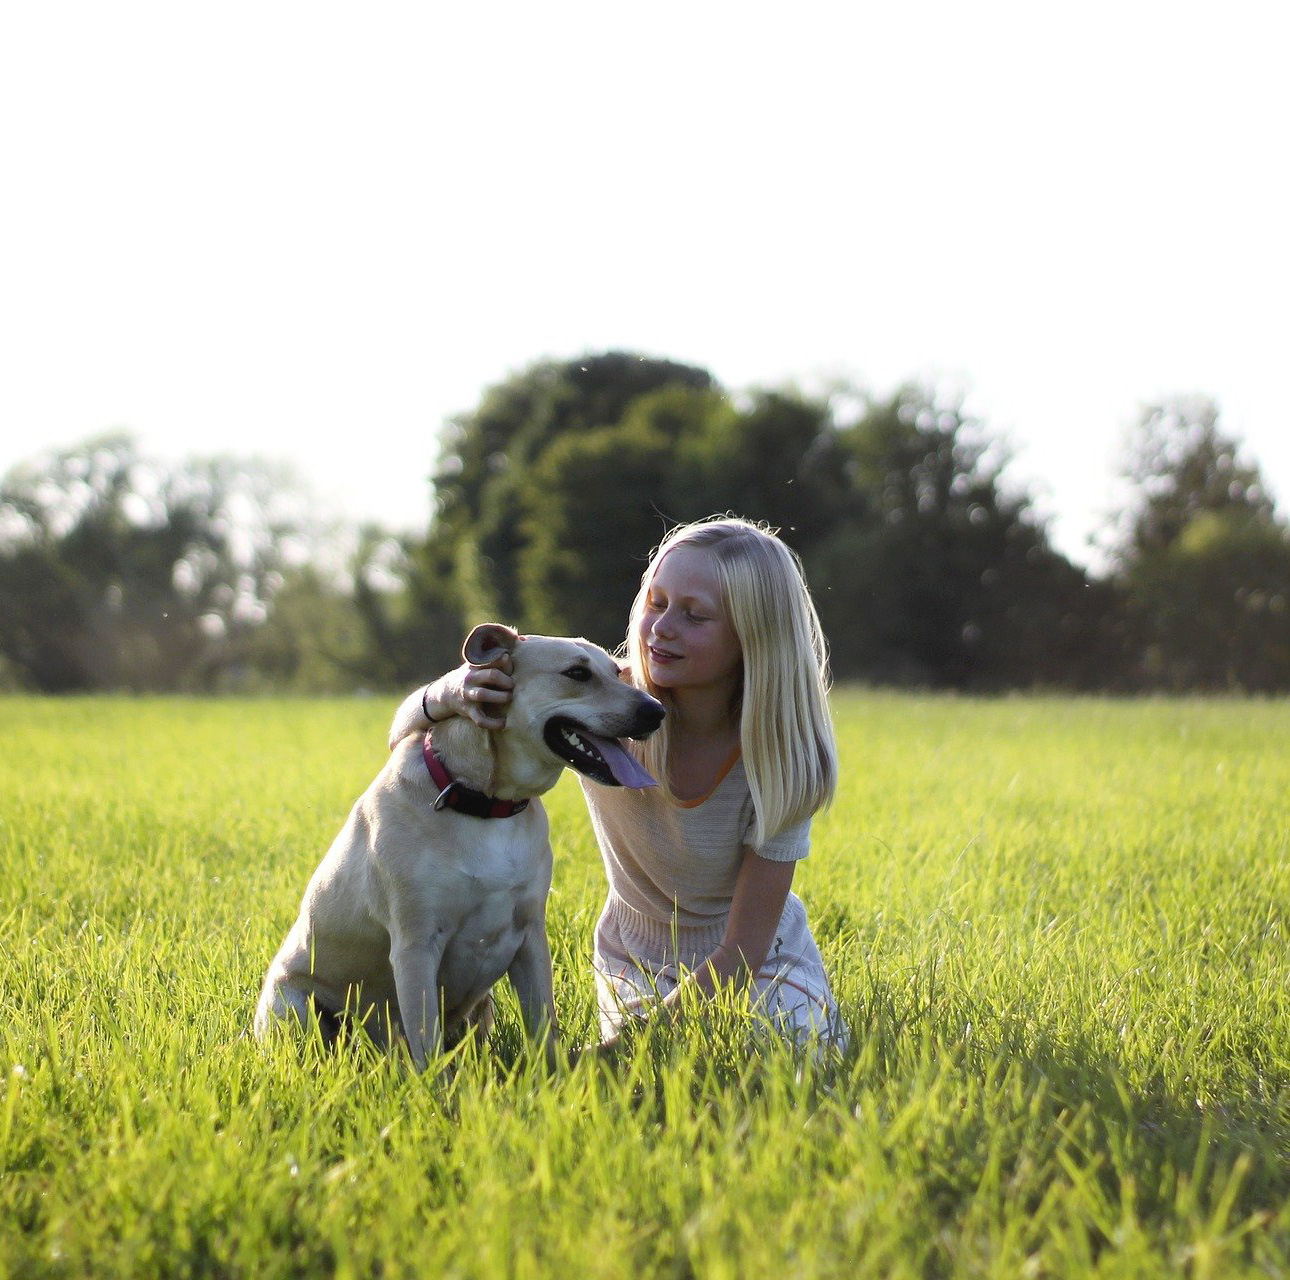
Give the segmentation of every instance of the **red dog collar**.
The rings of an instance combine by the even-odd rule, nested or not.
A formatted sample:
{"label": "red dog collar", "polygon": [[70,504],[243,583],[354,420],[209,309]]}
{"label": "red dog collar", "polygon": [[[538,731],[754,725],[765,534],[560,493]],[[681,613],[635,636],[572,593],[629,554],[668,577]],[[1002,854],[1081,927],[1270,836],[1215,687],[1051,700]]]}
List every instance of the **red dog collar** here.
{"label": "red dog collar", "polygon": [[486,819],[512,817],[526,809],[530,800],[506,801],[466,787],[450,775],[432,743],[432,734],[428,730],[423,741],[423,758],[432,779],[440,790],[434,805],[436,811],[449,807],[468,816]]}

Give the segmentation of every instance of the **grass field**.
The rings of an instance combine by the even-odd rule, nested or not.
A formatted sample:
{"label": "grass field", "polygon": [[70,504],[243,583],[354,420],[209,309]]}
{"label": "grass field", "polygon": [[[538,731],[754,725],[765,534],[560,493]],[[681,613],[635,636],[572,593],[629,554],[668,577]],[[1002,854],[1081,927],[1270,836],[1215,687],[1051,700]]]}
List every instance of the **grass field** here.
{"label": "grass field", "polygon": [[[549,1079],[528,1061],[508,992],[490,1053],[469,1053],[420,1077],[360,1046],[329,1055],[314,1045],[261,1047],[245,1036],[263,971],[295,912],[306,878],[382,757],[391,701],[0,700],[0,1276],[877,1276],[1290,1275],[1290,820],[1290,704],[1235,701],[964,700],[841,692],[835,700],[845,781],[797,878],[854,1039],[846,1057],[819,1064],[753,1038],[732,1009],[645,1038],[617,1070],[587,1059]],[[594,1036],[591,931],[605,889],[578,790],[566,779],[550,798],[557,870],[550,912],[558,1005],[568,1040]]]}

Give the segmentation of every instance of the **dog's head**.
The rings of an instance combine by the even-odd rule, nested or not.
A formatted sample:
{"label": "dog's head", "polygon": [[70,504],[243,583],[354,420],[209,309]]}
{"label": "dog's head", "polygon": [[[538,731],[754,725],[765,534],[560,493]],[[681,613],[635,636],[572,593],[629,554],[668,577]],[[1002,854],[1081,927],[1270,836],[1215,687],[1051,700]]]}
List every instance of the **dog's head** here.
{"label": "dog's head", "polygon": [[507,735],[520,735],[556,757],[558,761],[603,784],[641,787],[657,785],[618,739],[643,739],[655,731],[665,718],[664,708],[656,699],[624,682],[614,659],[606,651],[584,639],[523,635],[501,624],[491,623],[475,627],[464,644],[463,657],[474,666],[497,666],[509,655],[514,683],[513,699],[507,714]]}

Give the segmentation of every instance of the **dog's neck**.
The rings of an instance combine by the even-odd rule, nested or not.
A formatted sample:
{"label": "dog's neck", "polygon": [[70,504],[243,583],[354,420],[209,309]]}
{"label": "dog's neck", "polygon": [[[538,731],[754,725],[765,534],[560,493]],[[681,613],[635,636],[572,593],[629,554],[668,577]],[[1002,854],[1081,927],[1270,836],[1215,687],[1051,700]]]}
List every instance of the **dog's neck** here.
{"label": "dog's neck", "polygon": [[499,799],[511,801],[536,797],[554,786],[563,767],[542,749],[539,754],[521,749],[523,744],[505,732],[484,730],[465,717],[454,717],[433,726],[432,733],[435,749],[452,777],[468,787]]}

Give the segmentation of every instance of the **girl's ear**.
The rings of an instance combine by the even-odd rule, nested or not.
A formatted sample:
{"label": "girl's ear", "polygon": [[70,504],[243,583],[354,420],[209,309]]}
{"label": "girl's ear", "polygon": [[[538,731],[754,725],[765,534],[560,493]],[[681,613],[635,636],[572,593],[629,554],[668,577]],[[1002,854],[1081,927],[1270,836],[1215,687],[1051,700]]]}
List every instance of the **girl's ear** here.
{"label": "girl's ear", "polygon": [[513,654],[521,636],[514,629],[498,623],[487,623],[476,626],[465,640],[462,651],[463,658],[474,667],[487,667],[495,665],[504,657]]}

